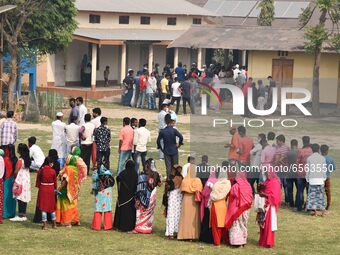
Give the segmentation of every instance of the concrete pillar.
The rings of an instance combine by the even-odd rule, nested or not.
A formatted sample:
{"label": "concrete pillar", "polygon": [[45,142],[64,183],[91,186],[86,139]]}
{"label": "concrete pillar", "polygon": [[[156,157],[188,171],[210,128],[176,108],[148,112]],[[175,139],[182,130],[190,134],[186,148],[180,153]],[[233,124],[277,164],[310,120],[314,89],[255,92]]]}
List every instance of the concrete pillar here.
{"label": "concrete pillar", "polygon": [[154,52],[153,46],[151,43],[149,46],[149,50],[148,63],[148,68],[150,74],[153,70],[153,66]]}
{"label": "concrete pillar", "polygon": [[91,63],[92,67],[91,74],[91,90],[94,91],[96,90],[96,82],[97,64],[97,44],[92,43],[92,56]]}
{"label": "concrete pillar", "polygon": [[243,50],[242,53],[242,60],[241,65],[244,66],[246,65],[246,55],[247,51],[245,50]]}
{"label": "concrete pillar", "polygon": [[202,58],[203,52],[202,48],[199,48],[198,51],[197,63],[197,67],[200,71],[201,70],[203,65]]}
{"label": "concrete pillar", "polygon": [[121,78],[120,83],[122,83],[125,78],[126,74],[127,74],[126,67],[126,60],[127,56],[126,43],[122,44],[124,45],[121,45],[122,50],[121,53]]}
{"label": "concrete pillar", "polygon": [[174,68],[176,68],[178,64],[179,60],[179,48],[175,48],[174,53]]}

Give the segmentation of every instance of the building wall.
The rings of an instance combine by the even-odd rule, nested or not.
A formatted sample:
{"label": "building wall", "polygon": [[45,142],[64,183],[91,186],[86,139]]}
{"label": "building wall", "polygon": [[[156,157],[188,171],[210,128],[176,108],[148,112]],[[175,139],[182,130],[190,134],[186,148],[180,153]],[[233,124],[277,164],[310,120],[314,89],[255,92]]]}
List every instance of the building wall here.
{"label": "building wall", "polygon": [[[338,68],[340,61],[340,54],[334,54],[324,53],[321,58],[320,73],[320,102],[325,103],[336,103],[337,101]],[[312,82],[314,59],[312,55],[301,52],[289,52],[287,59],[294,59],[293,82],[293,86],[298,87],[305,88],[312,92]],[[277,51],[250,51],[248,57],[248,74],[256,80],[263,79],[267,85],[266,77],[272,74],[272,59],[279,59]]]}
{"label": "building wall", "polygon": [[[175,26],[167,25],[167,17],[176,17],[175,15],[154,15],[144,14],[146,15],[138,14],[128,14],[106,13],[92,13],[101,16],[101,21],[99,24],[95,24],[89,23],[89,14],[92,12],[79,12],[76,18],[79,28],[91,28],[114,29],[122,29],[126,28],[131,29],[148,29],[185,30],[189,28],[192,24],[194,17],[190,16],[177,16],[177,24]],[[151,17],[150,25],[140,25],[140,16],[147,16]],[[119,24],[119,15],[129,16],[129,24]],[[202,17],[202,24],[206,23]]]}

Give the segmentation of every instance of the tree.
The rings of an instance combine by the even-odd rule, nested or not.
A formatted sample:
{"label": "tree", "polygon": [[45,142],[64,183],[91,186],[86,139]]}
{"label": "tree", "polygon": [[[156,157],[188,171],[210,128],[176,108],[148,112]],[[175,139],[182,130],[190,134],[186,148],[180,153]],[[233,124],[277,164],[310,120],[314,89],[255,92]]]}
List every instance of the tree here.
{"label": "tree", "polygon": [[[340,51],[340,45],[339,23],[340,17],[340,0],[316,0],[316,2],[304,9],[299,18],[301,26],[301,29],[305,29],[305,44],[304,46],[306,51],[314,55],[313,80],[312,103],[312,112],[313,116],[320,116],[319,86],[320,80],[319,75],[320,63],[322,51],[325,49],[333,51]],[[261,12],[258,18],[258,25],[270,25],[274,18],[270,11],[274,9],[274,0],[263,0],[260,4]],[[332,28],[330,29],[326,27],[327,22],[332,23]],[[312,19],[317,18],[317,24],[313,24]]]}
{"label": "tree", "polygon": [[9,65],[8,101],[10,110],[14,110],[15,105],[14,96],[14,88],[18,73],[18,58],[22,52],[27,52],[24,55],[32,54],[37,57],[47,54],[53,54],[64,49],[72,40],[72,32],[76,29],[77,25],[75,18],[77,11],[73,0],[0,0],[0,5],[12,4],[17,5],[17,8],[7,14],[4,20],[4,34],[5,46],[11,57]]}
{"label": "tree", "polygon": [[[340,0],[316,0],[315,5],[305,8],[300,17],[301,29],[305,27],[305,47],[306,51],[314,55],[313,80],[312,105],[312,110],[313,116],[320,116],[320,101],[319,97],[320,83],[320,64],[322,51],[323,49],[340,51],[340,45],[339,23],[340,19]],[[309,25],[311,20],[314,15],[317,16],[317,24],[313,25]],[[326,25],[327,20],[332,23],[332,28],[328,29]]]}
{"label": "tree", "polygon": [[257,20],[258,25],[263,26],[271,26],[274,19],[275,14],[274,1],[275,0],[262,0],[258,6],[257,8],[260,8],[260,13]]}

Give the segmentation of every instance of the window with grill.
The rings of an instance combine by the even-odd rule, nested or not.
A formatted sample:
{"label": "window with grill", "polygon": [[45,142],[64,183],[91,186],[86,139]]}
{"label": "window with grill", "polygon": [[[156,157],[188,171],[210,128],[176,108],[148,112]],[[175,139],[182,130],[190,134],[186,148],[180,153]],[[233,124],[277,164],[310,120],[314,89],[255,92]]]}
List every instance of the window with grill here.
{"label": "window with grill", "polygon": [[175,26],[177,22],[177,18],[175,17],[168,17],[167,20],[167,25],[170,25]]}
{"label": "window with grill", "polygon": [[119,16],[119,24],[129,24],[129,16]]}
{"label": "window with grill", "polygon": [[202,23],[202,22],[201,18],[193,18],[193,24],[197,25],[201,25]]}
{"label": "window with grill", "polygon": [[145,25],[150,25],[151,18],[148,16],[141,16],[140,24]]}
{"label": "window with grill", "polygon": [[89,17],[89,23],[100,23],[101,19],[101,16],[99,15],[90,14]]}

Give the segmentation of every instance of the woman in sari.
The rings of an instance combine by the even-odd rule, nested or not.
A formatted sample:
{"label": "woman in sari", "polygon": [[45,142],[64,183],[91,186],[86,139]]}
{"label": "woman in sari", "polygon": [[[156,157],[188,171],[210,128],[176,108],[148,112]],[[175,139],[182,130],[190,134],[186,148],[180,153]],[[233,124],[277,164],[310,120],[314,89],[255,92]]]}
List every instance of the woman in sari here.
{"label": "woman in sari", "polygon": [[104,165],[101,165],[98,171],[94,171],[92,176],[93,186],[93,192],[95,195],[95,210],[92,223],[92,229],[99,231],[101,227],[103,215],[104,213],[104,230],[112,229],[112,192],[114,184],[114,178],[111,171],[104,167]]}
{"label": "woman in sari", "polygon": [[136,223],[134,233],[148,234],[152,233],[154,217],[154,210],[156,206],[156,200],[157,186],[161,186],[161,177],[156,168],[155,163],[153,159],[148,159],[145,164],[145,168],[142,174],[139,176],[138,181],[136,197]]}
{"label": "woman in sari", "polygon": [[200,179],[196,177],[196,166],[193,164],[189,164],[188,171],[183,180],[181,186],[181,190],[183,194],[182,204],[178,235],[177,240],[192,240],[199,239],[200,233],[200,194],[203,189],[202,183]]}
{"label": "woman in sari", "polygon": [[0,224],[4,223],[3,222],[3,214],[4,190],[3,182],[4,178],[5,170],[5,165],[3,157],[4,155],[4,151],[0,149]]}
{"label": "woman in sari", "polygon": [[223,171],[218,174],[218,178],[217,182],[213,185],[212,190],[210,196],[211,202],[212,200],[211,207],[211,216],[210,223],[212,228],[212,232],[215,246],[219,246],[222,240],[226,241],[227,237],[225,227],[225,223],[227,212],[226,200],[231,188],[231,184],[227,177],[227,172]]}
{"label": "woman in sari", "polygon": [[257,216],[260,227],[260,233],[259,246],[268,248],[272,248],[274,246],[275,236],[275,231],[277,231],[277,217],[278,211],[281,201],[281,191],[280,180],[277,176],[274,171],[270,170],[272,171],[267,172],[267,179],[260,188],[259,191],[260,196],[264,197],[265,199],[264,211]]}
{"label": "woman in sari", "polygon": [[8,147],[4,149],[5,151],[5,156],[3,157],[5,165],[4,182],[3,184],[4,188],[4,195],[3,218],[6,219],[10,218],[14,218],[16,213],[16,201],[14,197],[13,196],[13,192],[12,192],[14,181],[14,171],[17,160],[17,158],[15,155],[15,149],[13,145],[8,145]]}
{"label": "woman in sari", "polygon": [[133,160],[128,160],[125,165],[125,169],[117,176],[117,181],[118,195],[114,219],[114,228],[122,231],[127,232],[131,231],[135,228],[136,218],[135,197],[136,189],[137,185],[138,175],[135,170],[135,164]]}
{"label": "woman in sari", "polygon": [[251,208],[252,204],[253,197],[252,192],[252,188],[247,179],[245,172],[239,172],[236,177],[232,182],[232,187],[230,191],[229,196],[227,215],[225,227],[228,231],[229,243],[230,245],[239,246],[244,246],[247,242],[247,238],[248,234],[247,229],[247,225],[249,217],[249,209]]}
{"label": "woman in sari", "polygon": [[165,191],[163,197],[163,201],[162,203],[165,207],[164,214],[166,218],[166,229],[165,236],[169,239],[173,239],[174,235],[178,233],[178,228],[181,209],[182,196],[180,188],[183,178],[181,174],[182,170],[182,167],[177,165],[173,167],[171,172],[170,177],[167,181],[165,187]]}
{"label": "woman in sari", "polygon": [[213,244],[213,238],[212,231],[210,223],[210,196],[213,185],[217,182],[216,173],[214,170],[212,170],[209,177],[204,186],[202,193],[202,198],[200,208],[201,229],[200,234],[199,240],[202,242]]}
{"label": "woman in sari", "polygon": [[79,147],[74,147],[72,150],[72,154],[67,157],[66,161],[66,165],[60,172],[58,177],[61,182],[61,184],[58,189],[58,193],[56,215],[56,222],[63,225],[67,227],[71,227],[73,225],[80,225],[80,221],[78,207],[78,198],[80,190],[80,186],[86,178],[87,174],[87,167],[83,160],[80,157],[80,151]]}

